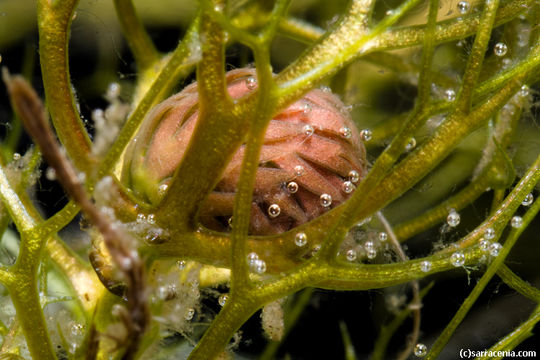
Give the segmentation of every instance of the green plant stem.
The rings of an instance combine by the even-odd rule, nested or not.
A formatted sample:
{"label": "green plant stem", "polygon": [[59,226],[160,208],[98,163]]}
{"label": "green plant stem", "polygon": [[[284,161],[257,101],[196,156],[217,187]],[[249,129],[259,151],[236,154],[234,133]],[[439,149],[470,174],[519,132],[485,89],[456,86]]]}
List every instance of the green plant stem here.
{"label": "green plant stem", "polygon": [[444,220],[448,215],[448,209],[455,209],[458,211],[472,202],[485,192],[489,184],[490,180],[487,173],[473,181],[455,195],[447,199],[433,208],[425,212],[419,216],[399,224],[394,229],[396,235],[400,241],[404,241]]}
{"label": "green plant stem", "polygon": [[165,95],[175,86],[179,79],[186,75],[193,67],[196,61],[199,60],[198,48],[199,40],[199,30],[198,30],[200,18],[196,17],[188,29],[184,38],[170,56],[157,75],[152,79],[152,83],[145,93],[144,97],[138,103],[136,107],[123,126],[113,145],[102,162],[99,169],[98,179],[111,172],[136,132],[148,111]]}
{"label": "green plant stem", "polygon": [[221,171],[233,155],[233,151],[240,143],[242,131],[235,125],[238,121],[237,107],[233,105],[226,91],[227,86],[224,71],[224,33],[215,21],[206,15],[202,15],[200,29],[201,36],[206,39],[202,44],[202,62],[206,66],[198,66],[197,72],[199,95],[199,116],[198,123],[191,137],[190,145],[184,154],[182,161],[179,165],[165,195],[156,212],[156,218],[161,218],[162,226],[176,224],[167,228],[195,228],[194,220],[196,212],[206,195],[214,188],[220,177]]}
{"label": "green plant stem", "polygon": [[21,243],[19,253],[16,262],[9,270],[12,275],[12,279],[6,276],[7,286],[17,313],[29,350],[33,357],[39,359],[56,359],[41,307],[37,286],[37,273],[41,258],[41,254],[46,238],[42,239],[33,232],[32,219],[25,210],[20,199],[11,187],[2,167],[0,165],[0,198],[6,206],[11,216],[15,221],[18,229],[21,234]]}
{"label": "green plant stem", "polygon": [[242,163],[233,214],[233,227],[231,235],[232,276],[231,281],[231,293],[249,284],[248,266],[246,259],[247,240],[255,179],[259,164],[260,152],[268,124],[275,109],[276,97],[276,89],[272,74],[269,50],[270,42],[274,35],[278,20],[286,10],[290,2],[286,0],[279,0],[276,4],[271,20],[253,45],[253,49],[256,63],[259,87],[257,104],[254,117],[249,130],[245,153]]}
{"label": "green plant stem", "polygon": [[523,231],[536,215],[540,209],[540,201],[536,200],[535,202],[523,217],[523,224],[520,228],[512,230],[498,256],[494,258],[484,274],[469,295],[465,300],[458,311],[439,337],[437,339],[427,356],[426,359],[436,359],[456,329],[480,295],[491,279],[496,273],[498,269],[502,264]]}
{"label": "green plant stem", "polygon": [[327,34],[316,44],[277,76],[276,81],[281,90],[279,108],[297,98],[318,83],[322,79],[336,72],[352,60],[364,54],[374,39],[393,25],[409,10],[417,4],[418,0],[408,0],[396,9],[392,15],[386,17],[371,30],[367,31],[365,19],[367,14],[361,4],[370,6],[371,2],[366,0],[366,2],[360,1],[353,2],[337,28],[332,32]]}
{"label": "green plant stem", "polygon": [[493,211],[489,219],[488,219],[478,226],[466,236],[455,243],[460,247],[465,248],[470,246],[483,236],[487,228],[492,228],[500,236],[505,225],[510,219],[520,205],[524,198],[528,194],[533,190],[535,186],[540,180],[540,155],[524,175],[518,183],[499,206],[496,211]]}
{"label": "green plant stem", "polygon": [[237,299],[231,296],[225,305],[218,314],[193,351],[190,353],[189,360],[201,360],[214,359],[223,352],[229,340],[235,332],[239,329],[242,324],[248,320],[259,307],[255,298],[256,296],[250,298],[244,297]]}
{"label": "green plant stem", "polygon": [[158,61],[158,52],[144,28],[142,23],[137,15],[136,10],[131,0],[114,0],[115,9],[125,37],[139,67],[139,69],[143,71]]}
{"label": "green plant stem", "polygon": [[[518,345],[527,338],[533,335],[533,330],[535,326],[540,320],[540,306],[535,308],[535,309],[531,315],[526,321],[521,324],[510,333],[495,344],[487,351],[493,352],[500,351],[510,351]],[[504,359],[501,355],[500,357],[479,357],[476,359]]]}
{"label": "green plant stem", "polygon": [[504,283],[524,296],[540,305],[540,290],[524,281],[504,264],[502,264],[497,271],[497,275],[504,281]]}
{"label": "green plant stem", "polygon": [[39,51],[43,82],[49,111],[59,139],[77,168],[85,173],[89,173],[93,166],[93,162],[90,157],[91,143],[76,108],[76,101],[73,96],[69,72],[67,47],[68,43],[68,34],[76,5],[78,1],[74,0],[57,1],[39,0],[37,8],[40,46]]}
{"label": "green plant stem", "polygon": [[465,69],[460,90],[455,101],[454,112],[460,116],[469,113],[471,108],[473,91],[476,85],[480,73],[493,26],[495,19],[497,10],[499,6],[499,0],[491,0],[486,2],[481,16],[479,25],[475,36],[475,40]]}
{"label": "green plant stem", "polygon": [[34,359],[53,360],[56,358],[48,332],[40,302],[37,286],[37,282],[36,275],[38,264],[25,264],[25,266],[20,265],[16,271],[17,284],[13,286],[8,286],[12,301],[16,311],[18,320],[24,334],[29,351]]}

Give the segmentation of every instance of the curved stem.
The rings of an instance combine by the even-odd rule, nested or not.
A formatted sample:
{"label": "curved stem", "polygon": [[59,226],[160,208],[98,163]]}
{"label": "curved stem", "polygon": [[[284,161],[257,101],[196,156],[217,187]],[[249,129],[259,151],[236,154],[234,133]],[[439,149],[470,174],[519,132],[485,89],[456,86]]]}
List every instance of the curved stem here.
{"label": "curved stem", "polygon": [[93,162],[90,156],[91,146],[90,140],[78,113],[69,75],[68,54],[68,41],[69,31],[74,11],[78,1],[74,0],[59,1],[39,0],[37,8],[39,36],[39,51],[43,82],[49,111],[58,137],[77,168],[88,174],[93,167]]}
{"label": "curved stem", "polygon": [[441,335],[437,339],[427,356],[426,359],[435,359],[440,353],[449,340],[451,336],[478,298],[492,277],[494,276],[498,269],[503,263],[505,259],[523,231],[536,215],[540,209],[540,201],[536,200],[535,202],[527,212],[523,218],[523,226],[517,229],[513,229],[500,252],[495,258],[477,284],[463,303],[458,311],[454,316]]}
{"label": "curved stem", "polygon": [[144,71],[158,60],[158,52],[144,28],[142,23],[131,0],[113,0],[118,19],[122,27],[124,35],[138,65],[140,70]]}

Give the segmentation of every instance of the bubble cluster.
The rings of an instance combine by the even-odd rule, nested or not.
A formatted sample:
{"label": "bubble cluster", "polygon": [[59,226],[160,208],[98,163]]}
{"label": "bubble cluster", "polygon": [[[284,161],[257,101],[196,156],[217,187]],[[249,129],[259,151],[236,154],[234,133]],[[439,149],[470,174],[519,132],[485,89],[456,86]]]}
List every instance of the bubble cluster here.
{"label": "bubble cluster", "polygon": [[250,270],[258,274],[264,274],[266,271],[266,264],[264,260],[259,259],[259,255],[253,252],[252,252],[247,255],[247,260]]}

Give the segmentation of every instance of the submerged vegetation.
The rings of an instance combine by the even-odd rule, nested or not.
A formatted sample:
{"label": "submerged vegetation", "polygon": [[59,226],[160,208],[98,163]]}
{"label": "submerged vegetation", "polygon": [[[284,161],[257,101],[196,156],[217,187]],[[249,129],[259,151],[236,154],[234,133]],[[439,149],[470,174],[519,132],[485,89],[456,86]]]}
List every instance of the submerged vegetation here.
{"label": "submerged vegetation", "polygon": [[[112,0],[128,50],[123,53],[114,22],[99,2],[67,0],[37,0],[38,60],[31,46],[22,57],[8,47],[33,28],[26,21],[27,1],[5,1],[0,21],[21,31],[0,34],[4,85],[2,108],[3,139],[0,151],[0,230],[3,234],[0,255],[0,359],[141,359],[274,357],[313,358],[324,344],[347,358],[458,358],[460,349],[533,351],[527,340],[540,318],[538,279],[538,242],[530,241],[539,226],[540,130],[536,116],[540,67],[540,3],[534,0],[430,1],[227,1],[222,0],[139,2]],[[295,346],[294,331],[327,301],[324,296],[340,296],[353,295],[341,313],[312,329],[301,328],[312,341]],[[90,71],[85,50],[96,17],[113,30],[96,34],[97,60]],[[168,50],[164,36],[175,36],[176,48]],[[480,333],[481,340],[466,339],[467,328]],[[489,328],[500,312],[509,313],[503,322]],[[53,183],[61,184],[69,202],[61,190],[49,193]],[[32,76],[33,63],[39,63],[38,75]],[[478,330],[472,317],[487,325]]]}

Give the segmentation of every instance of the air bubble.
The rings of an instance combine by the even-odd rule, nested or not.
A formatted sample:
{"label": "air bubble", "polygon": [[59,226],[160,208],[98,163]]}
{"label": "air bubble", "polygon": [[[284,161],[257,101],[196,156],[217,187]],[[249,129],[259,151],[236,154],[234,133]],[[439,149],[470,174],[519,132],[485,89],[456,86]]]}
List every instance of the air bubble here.
{"label": "air bubble", "polygon": [[492,228],[486,228],[486,230],[484,232],[484,238],[487,240],[493,240],[491,239],[495,238],[496,234],[495,230]]}
{"label": "air bubble", "polygon": [[507,54],[508,48],[506,44],[501,42],[498,43],[494,45],[494,52],[496,56],[502,57],[503,56]]}
{"label": "air bubble", "polygon": [[455,227],[459,225],[460,221],[460,215],[453,209],[452,209],[447,217],[447,224],[451,227]]}
{"label": "air bubble", "polygon": [[502,246],[500,243],[496,242],[494,243],[492,243],[489,247],[489,251],[490,255],[494,257],[498,256],[502,248]]}
{"label": "air bubble", "polygon": [[345,181],[344,183],[343,181],[342,188],[341,186],[343,192],[348,194],[352,193],[355,189],[355,185],[350,181]]}
{"label": "air bubble", "polygon": [[160,197],[164,196],[168,188],[168,185],[167,184],[163,184],[158,187],[158,194]]}
{"label": "air bubble", "polygon": [[287,184],[287,188],[288,192],[293,194],[297,192],[299,187],[297,183],[293,181],[292,181]]}
{"label": "air bubble", "polygon": [[294,172],[296,176],[302,176],[304,172],[304,167],[300,165],[298,165],[294,167]]}
{"label": "air bubble", "polygon": [[49,166],[46,170],[46,177],[49,181],[53,181],[56,180],[56,172],[54,168],[50,167]]}
{"label": "air bubble", "polygon": [[341,136],[347,139],[350,139],[352,136],[352,132],[350,128],[346,127],[343,127],[339,129],[339,132]]}
{"label": "air bubble", "polygon": [[523,221],[521,217],[519,216],[513,216],[511,220],[511,226],[514,228],[519,228],[523,225]]}
{"label": "air bubble", "polygon": [[357,254],[355,250],[353,249],[348,249],[346,253],[346,259],[351,262],[356,260],[357,256]]}
{"label": "air bubble", "polygon": [[21,154],[17,153],[14,153],[13,156],[13,160],[16,161],[17,161],[21,159]]}
{"label": "air bubble", "polygon": [[223,307],[226,303],[228,299],[228,294],[221,294],[218,299],[218,304]]}
{"label": "air bubble", "polygon": [[153,214],[149,214],[147,218],[147,222],[150,224],[155,224],[155,215]]}
{"label": "air bubble", "polygon": [[146,222],[146,216],[143,214],[141,213],[137,215],[136,222],[138,223],[142,223]]}
{"label": "air bubble", "polygon": [[261,260],[262,259],[257,259],[250,263],[250,266],[253,271],[258,274],[264,274],[266,271],[266,265],[265,261]]}
{"label": "air bubble", "polygon": [[327,207],[331,206],[332,202],[332,198],[331,195],[325,193],[320,196],[320,203],[323,207]]}
{"label": "air bubble", "polygon": [[247,262],[250,263],[254,262],[254,261],[259,259],[258,254],[254,252],[252,252],[247,255]]}
{"label": "air bubble", "polygon": [[523,85],[520,89],[518,93],[519,96],[524,98],[528,96],[530,92],[529,91],[529,87],[527,85]]}
{"label": "air bubble", "polygon": [[308,124],[304,126],[302,130],[305,135],[309,137],[309,136],[313,135],[314,131],[314,127]]}
{"label": "air bubble", "polygon": [[469,2],[465,1],[460,1],[457,5],[458,10],[461,14],[465,14],[469,12],[470,8],[470,6]]}
{"label": "air bubble", "polygon": [[364,129],[360,131],[360,136],[363,141],[370,141],[372,138],[372,131],[368,129]]}
{"label": "air bubble", "polygon": [[416,146],[416,141],[414,137],[409,140],[405,147],[406,151],[410,151],[414,149]]}
{"label": "air bubble", "polygon": [[414,348],[414,355],[418,357],[424,357],[427,353],[427,346],[421,343],[417,343]]}
{"label": "air bubble", "polygon": [[430,271],[432,267],[432,265],[430,261],[422,261],[420,265],[420,268],[422,272],[426,273]]}
{"label": "air bubble", "polygon": [[388,241],[387,240],[388,238],[388,234],[385,232],[380,232],[378,235],[379,240],[382,242]]}
{"label": "air bubble", "polygon": [[150,229],[145,237],[145,240],[149,243],[155,243],[159,241],[162,235],[163,231],[162,229]]}
{"label": "air bubble", "polygon": [[358,182],[360,178],[360,174],[355,170],[351,170],[348,174],[349,179],[352,183],[356,183]]}
{"label": "air bubble", "polygon": [[530,194],[527,194],[521,204],[524,206],[529,206],[533,203],[534,199],[534,197],[532,193],[528,193]]}
{"label": "air bubble", "polygon": [[109,84],[106,95],[107,98],[112,99],[118,98],[120,96],[121,88],[120,84],[116,82],[112,82],[114,83]]}
{"label": "air bubble", "polygon": [[277,204],[273,204],[271,205],[270,205],[267,211],[269,216],[272,218],[275,218],[280,215],[281,211],[281,209],[279,205]]}
{"label": "air bubble", "polygon": [[306,115],[310,113],[312,109],[312,108],[311,104],[306,102],[302,106],[302,111],[304,115]]}
{"label": "air bubble", "polygon": [[457,251],[452,254],[450,259],[453,266],[458,267],[463,266],[465,263],[465,256],[461,251]]}
{"label": "air bubble", "polygon": [[491,242],[485,239],[483,239],[479,241],[479,247],[483,252],[488,251],[491,244]]}
{"label": "air bubble", "polygon": [[449,102],[451,102],[455,100],[456,98],[456,94],[454,90],[452,89],[447,89],[445,92],[445,99]]}
{"label": "air bubble", "polygon": [[387,16],[391,16],[394,15],[395,11],[391,9],[389,10],[387,10],[386,13]]}
{"label": "air bubble", "polygon": [[245,83],[246,87],[250,90],[254,90],[256,88],[257,84],[257,80],[253,76],[249,76],[251,77],[246,78]]}
{"label": "air bubble", "polygon": [[377,251],[373,248],[369,248],[371,249],[366,249],[366,255],[368,259],[374,259],[377,255]]}
{"label": "air bubble", "polygon": [[186,266],[186,261],[184,260],[177,260],[176,264],[179,270],[184,270]]}
{"label": "air bubble", "polygon": [[364,243],[364,247],[367,251],[367,249],[374,249],[375,247],[373,242],[371,241],[367,241]]}
{"label": "air bubble", "polygon": [[299,233],[297,233],[295,237],[295,244],[300,247],[305,246],[307,242],[307,236],[305,233],[301,232]]}
{"label": "air bubble", "polygon": [[195,310],[193,308],[189,308],[186,312],[184,316],[184,319],[187,321],[191,321],[193,318],[195,314]]}

